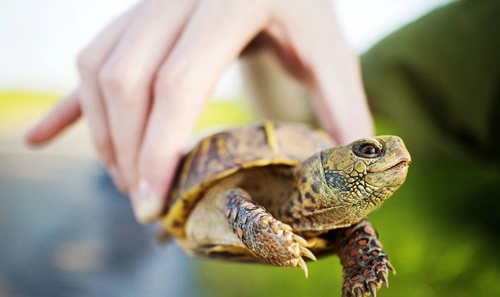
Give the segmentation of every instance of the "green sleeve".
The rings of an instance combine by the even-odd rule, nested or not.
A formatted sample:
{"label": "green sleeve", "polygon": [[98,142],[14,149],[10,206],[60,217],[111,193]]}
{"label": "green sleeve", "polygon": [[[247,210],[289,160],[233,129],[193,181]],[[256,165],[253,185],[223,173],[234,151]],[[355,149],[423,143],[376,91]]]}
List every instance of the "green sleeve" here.
{"label": "green sleeve", "polygon": [[403,137],[412,151],[423,160],[433,161],[435,158],[450,157],[478,159],[487,156],[490,162],[492,157],[500,164],[500,155],[497,151],[500,146],[500,1],[467,1],[453,2],[430,13],[393,33],[374,46],[362,56],[363,77],[372,110],[377,118],[385,119],[392,123],[393,131]]}

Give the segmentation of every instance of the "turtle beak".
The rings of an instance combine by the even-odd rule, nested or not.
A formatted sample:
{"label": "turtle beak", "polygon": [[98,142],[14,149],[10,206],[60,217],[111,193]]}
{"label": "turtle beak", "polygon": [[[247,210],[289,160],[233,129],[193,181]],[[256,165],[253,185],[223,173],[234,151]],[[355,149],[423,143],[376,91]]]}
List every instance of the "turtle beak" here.
{"label": "turtle beak", "polygon": [[392,167],[405,165],[406,166],[410,165],[412,160],[410,154],[401,138],[400,138],[396,136],[392,136],[388,138],[386,144],[389,148],[389,146],[393,148],[387,153],[386,158],[388,157],[393,160],[394,160],[395,165]]}
{"label": "turtle beak", "polygon": [[380,136],[376,138],[383,143],[385,148],[385,153],[383,158],[386,162],[378,162],[374,164],[372,168],[370,168],[370,172],[380,172],[384,171],[400,166],[408,166],[412,162],[411,156],[405,145],[403,141],[400,137],[396,136]]}
{"label": "turtle beak", "polygon": [[408,172],[409,165],[411,162],[411,157],[402,140],[396,136],[382,136],[376,138],[383,143],[385,151],[380,160],[382,162],[377,162],[369,169],[369,173],[366,178],[367,182],[374,186],[385,187],[400,187],[404,182]]}

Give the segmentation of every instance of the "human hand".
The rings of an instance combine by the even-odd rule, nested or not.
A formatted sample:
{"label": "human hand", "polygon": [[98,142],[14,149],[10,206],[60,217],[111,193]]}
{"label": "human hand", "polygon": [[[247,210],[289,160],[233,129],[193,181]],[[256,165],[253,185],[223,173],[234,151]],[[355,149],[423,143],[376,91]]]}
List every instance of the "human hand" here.
{"label": "human hand", "polygon": [[89,124],[91,134],[101,160],[118,188],[130,196],[136,218],[143,223],[149,223],[160,214],[185,145],[190,137],[207,99],[216,83],[230,63],[237,59],[247,45],[260,33],[260,45],[269,46],[279,54],[280,59],[287,69],[306,84],[315,96],[314,104],[322,125],[334,138],[343,143],[372,133],[372,124],[361,82],[358,61],[342,37],[329,0],[304,1],[300,0],[253,1],[239,0],[145,0],[118,18],[98,35],[95,39],[77,58],[81,81],[79,88],[59,104],[26,134],[27,141],[34,145],[48,142],[73,122],[83,113]]}

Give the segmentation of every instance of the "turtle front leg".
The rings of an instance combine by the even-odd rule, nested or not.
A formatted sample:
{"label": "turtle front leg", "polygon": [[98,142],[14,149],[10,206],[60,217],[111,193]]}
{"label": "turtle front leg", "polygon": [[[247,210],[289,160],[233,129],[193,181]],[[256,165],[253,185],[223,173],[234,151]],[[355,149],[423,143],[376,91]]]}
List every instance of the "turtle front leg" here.
{"label": "turtle front leg", "polygon": [[238,188],[234,188],[224,192],[225,206],[224,213],[230,225],[237,236],[252,253],[269,263],[278,266],[289,266],[294,267],[298,266],[303,269],[307,277],[308,272],[307,267],[302,257],[303,256],[316,260],[315,256],[306,247],[308,244],[306,240],[292,232],[292,227],[277,220],[261,206],[252,201],[248,193],[242,189]]}
{"label": "turtle front leg", "polygon": [[343,266],[343,272],[344,280],[342,297],[347,297],[354,296],[358,297],[371,295],[375,297],[378,289],[384,284],[388,287],[388,270],[395,271],[387,256],[382,250],[382,246],[377,237],[379,236],[368,220],[364,219],[349,228],[338,230],[337,237],[337,243],[339,255]]}

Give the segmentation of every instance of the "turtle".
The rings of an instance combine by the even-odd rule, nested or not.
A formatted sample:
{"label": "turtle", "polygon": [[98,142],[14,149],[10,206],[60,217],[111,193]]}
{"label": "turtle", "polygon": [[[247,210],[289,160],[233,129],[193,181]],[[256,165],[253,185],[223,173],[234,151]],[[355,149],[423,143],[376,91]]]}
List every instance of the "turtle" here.
{"label": "turtle", "polygon": [[236,261],[268,263],[277,266],[300,267],[308,276],[308,270],[304,258],[314,260],[321,256],[338,253],[343,270],[342,296],[374,296],[383,284],[388,285],[388,271],[395,271],[378,238],[378,233],[365,216],[378,207],[400,187],[405,181],[411,157],[402,140],[396,136],[383,136],[363,138],[346,145],[338,145],[323,131],[303,124],[271,121],[263,121],[226,130],[203,138],[184,156],[178,168],[178,172],[169,195],[169,202],[160,221],[163,228],[189,255]]}

